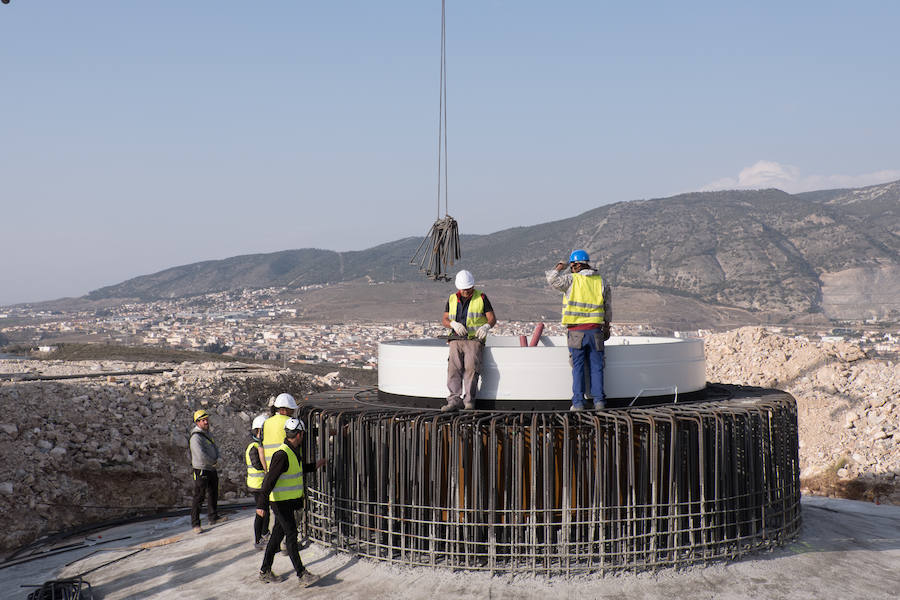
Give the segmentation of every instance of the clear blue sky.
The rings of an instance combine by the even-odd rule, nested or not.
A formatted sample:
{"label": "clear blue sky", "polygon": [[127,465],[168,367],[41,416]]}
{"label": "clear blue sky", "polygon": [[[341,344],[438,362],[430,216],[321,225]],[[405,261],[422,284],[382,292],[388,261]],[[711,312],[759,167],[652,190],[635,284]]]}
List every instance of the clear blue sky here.
{"label": "clear blue sky", "polygon": [[[172,266],[237,255],[307,247],[354,251],[408,236],[423,237],[437,215],[437,153],[440,41],[440,0],[225,1],[13,0],[0,8],[0,193],[2,197],[0,304],[82,295],[93,289]],[[790,192],[866,185],[900,179],[900,47],[896,32],[900,9],[898,2],[653,2],[448,0],[447,16],[450,214],[458,220],[461,233],[481,234],[573,216],[603,204],[714,188],[777,187]]]}

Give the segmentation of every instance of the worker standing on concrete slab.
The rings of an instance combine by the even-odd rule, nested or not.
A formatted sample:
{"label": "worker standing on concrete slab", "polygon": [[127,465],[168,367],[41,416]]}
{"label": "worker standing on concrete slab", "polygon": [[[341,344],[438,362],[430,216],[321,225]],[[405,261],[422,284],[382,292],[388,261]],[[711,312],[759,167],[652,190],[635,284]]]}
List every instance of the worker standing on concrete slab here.
{"label": "worker standing on concrete slab", "polygon": [[[605,285],[602,278],[589,264],[590,259],[586,250],[575,250],[570,255],[568,263],[560,262],[545,274],[551,288],[563,292],[562,324],[567,325],[567,339],[573,375],[572,411],[580,411],[585,409],[585,382],[586,372],[590,374],[590,389],[595,409],[601,409],[606,407],[603,384],[604,343],[610,336],[611,304],[611,294],[609,286]],[[572,271],[568,274],[561,274],[567,267]]]}
{"label": "worker standing on concrete slab", "polygon": [[263,466],[266,470],[273,454],[280,447],[284,440],[284,425],[287,420],[295,415],[294,413],[298,406],[293,396],[288,393],[281,393],[275,398],[274,406],[277,412],[266,420],[263,426],[262,446],[264,457]]}
{"label": "worker standing on concrete slab", "polygon": [[474,409],[483,352],[488,332],[496,323],[495,315],[489,299],[481,290],[476,290],[474,276],[467,270],[462,270],[456,275],[455,282],[458,291],[450,296],[444,308],[442,325],[452,330],[448,339],[449,349],[448,374],[447,385],[449,393],[447,403],[441,410],[445,412],[457,410],[461,408]]}
{"label": "worker standing on concrete slab", "polygon": [[191,431],[189,444],[191,455],[193,486],[193,493],[191,513],[191,525],[195,533],[202,533],[200,518],[200,512],[205,496],[208,501],[208,520],[210,525],[226,520],[225,516],[219,516],[217,508],[218,486],[218,477],[216,467],[217,462],[220,456],[219,450],[209,432],[209,413],[203,409],[198,409],[193,415],[195,426]]}
{"label": "worker standing on concrete slab", "polygon": [[296,418],[289,418],[284,424],[284,442],[273,455],[270,465],[261,487],[262,496],[257,499],[256,510],[257,516],[263,516],[265,508],[264,499],[268,498],[275,521],[265,552],[259,575],[260,580],[266,583],[280,581],[280,577],[274,575],[271,570],[275,556],[284,540],[287,554],[290,558],[301,586],[308,586],[315,582],[318,578],[306,569],[300,558],[297,537],[298,533],[295,511],[303,511],[305,503],[305,493],[303,474],[313,472],[327,463],[324,458],[314,462],[303,462],[302,445],[305,429],[304,423]]}
{"label": "worker standing on concrete slab", "polygon": [[[262,483],[266,473],[263,456],[260,452],[262,441],[262,428],[267,416],[259,415],[253,421],[251,427],[251,435],[252,441],[248,446],[245,452],[245,459],[247,470],[247,485],[257,504],[260,504],[260,496],[266,497],[261,491]],[[266,498],[264,516],[256,515],[254,521],[254,545],[257,550],[262,550],[265,546],[264,536],[269,535],[269,519],[270,521],[268,502]]]}

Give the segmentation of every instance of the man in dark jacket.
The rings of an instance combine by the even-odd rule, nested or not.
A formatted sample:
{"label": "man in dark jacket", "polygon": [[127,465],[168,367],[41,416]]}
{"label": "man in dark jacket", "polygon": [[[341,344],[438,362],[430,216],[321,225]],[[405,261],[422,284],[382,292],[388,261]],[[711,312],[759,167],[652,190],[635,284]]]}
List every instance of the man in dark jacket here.
{"label": "man in dark jacket", "polygon": [[271,566],[283,540],[301,586],[305,587],[314,583],[319,579],[306,569],[300,557],[297,539],[298,533],[295,512],[304,509],[305,491],[303,480],[303,473],[310,473],[323,466],[326,462],[324,458],[314,463],[302,461],[302,444],[305,427],[302,421],[290,417],[285,423],[285,440],[279,449],[275,451],[263,482],[256,506],[257,516],[263,517],[265,506],[264,499],[268,498],[275,521],[265,552],[259,575],[260,580],[267,583],[282,580],[271,572]]}

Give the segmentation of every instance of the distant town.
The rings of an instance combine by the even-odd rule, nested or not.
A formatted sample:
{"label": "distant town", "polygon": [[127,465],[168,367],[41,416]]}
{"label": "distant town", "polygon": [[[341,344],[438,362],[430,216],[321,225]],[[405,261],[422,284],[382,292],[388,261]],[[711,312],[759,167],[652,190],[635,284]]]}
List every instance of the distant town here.
{"label": "distant town", "polygon": [[[283,287],[222,292],[184,298],[124,304],[111,308],[66,312],[44,310],[26,305],[0,308],[0,340],[16,352],[53,353],[56,344],[68,342],[89,342],[203,351],[237,357],[300,363],[329,363],[365,369],[377,368],[378,343],[386,340],[444,336],[447,332],[436,317],[432,322],[399,321],[378,323],[374,322],[310,323],[297,319],[299,300],[284,300]],[[900,356],[900,324],[870,321],[855,323],[841,323],[822,330],[784,326],[768,326],[769,331],[811,340],[856,342],[870,354],[891,357]],[[680,337],[702,337],[712,332],[704,330],[682,331],[660,330],[648,324],[613,322],[613,335],[674,335]],[[532,322],[501,321],[492,333],[498,335],[531,337],[537,325]],[[561,335],[565,332],[558,322],[545,322],[544,335]]]}

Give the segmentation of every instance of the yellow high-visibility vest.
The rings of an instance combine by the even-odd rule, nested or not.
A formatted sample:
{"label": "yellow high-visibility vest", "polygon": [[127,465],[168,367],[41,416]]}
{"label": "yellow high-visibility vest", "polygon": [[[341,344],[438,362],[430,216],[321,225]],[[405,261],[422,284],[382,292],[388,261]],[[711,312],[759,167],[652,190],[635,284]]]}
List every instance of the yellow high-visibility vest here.
{"label": "yellow high-visibility vest", "polygon": [[600,324],[604,323],[603,279],[599,274],[589,275],[582,275],[578,273],[572,273],[573,280],[568,296],[563,298],[562,324],[568,325],[585,324]]}
{"label": "yellow high-visibility vest", "polygon": [[281,501],[301,498],[304,492],[302,468],[294,451],[284,442],[277,450],[282,450],[286,453],[289,465],[287,470],[279,476],[269,497],[271,501]]}
{"label": "yellow high-visibility vest", "polygon": [[[468,304],[465,324],[468,331],[468,339],[475,339],[475,333],[480,326],[488,323],[484,308],[484,304],[481,291],[475,289],[473,295]],[[456,319],[458,303],[457,295],[455,293],[450,295],[449,300],[449,317],[451,321]]]}
{"label": "yellow high-visibility vest", "polygon": [[245,458],[247,470],[247,486],[251,489],[257,490],[261,488],[263,480],[265,476],[265,470],[257,469],[253,466],[251,459],[251,454],[258,454],[259,443],[253,441],[247,448],[245,452]]}
{"label": "yellow high-visibility vest", "polygon": [[285,437],[284,426],[287,420],[292,417],[287,415],[275,414],[265,420],[263,427],[263,447],[267,468],[271,460],[272,456],[279,447],[283,444]]}

